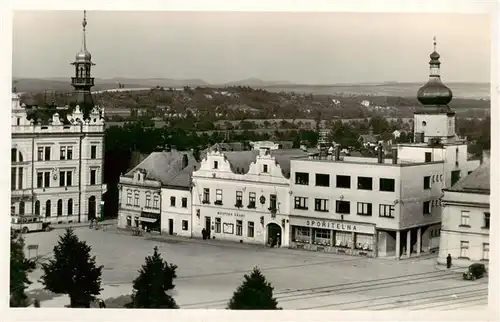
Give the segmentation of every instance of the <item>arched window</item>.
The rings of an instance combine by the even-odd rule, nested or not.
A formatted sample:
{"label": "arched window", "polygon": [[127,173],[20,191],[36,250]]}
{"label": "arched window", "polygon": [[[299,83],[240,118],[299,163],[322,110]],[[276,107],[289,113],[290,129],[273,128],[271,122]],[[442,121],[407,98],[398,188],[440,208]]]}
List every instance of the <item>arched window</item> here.
{"label": "arched window", "polygon": [[57,216],[62,216],[63,210],[63,203],[62,199],[59,199],[57,203]]}
{"label": "arched window", "polygon": [[49,200],[46,201],[45,215],[46,217],[50,217],[51,215],[51,201]]}
{"label": "arched window", "polygon": [[21,216],[25,214],[25,202],[23,201],[22,200],[19,204],[19,215],[21,215]]}
{"label": "arched window", "polygon": [[37,200],[35,202],[35,210],[34,208],[35,215],[39,216],[40,214],[40,202],[41,201]]}
{"label": "arched window", "polygon": [[73,213],[73,200],[71,199],[69,199],[67,203],[67,212],[68,216],[72,215]]}

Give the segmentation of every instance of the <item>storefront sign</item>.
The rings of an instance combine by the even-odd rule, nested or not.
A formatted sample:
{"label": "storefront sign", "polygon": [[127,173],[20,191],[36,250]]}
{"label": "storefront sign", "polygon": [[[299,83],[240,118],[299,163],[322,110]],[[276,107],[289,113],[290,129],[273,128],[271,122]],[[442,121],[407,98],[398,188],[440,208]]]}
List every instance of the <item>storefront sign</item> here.
{"label": "storefront sign", "polygon": [[245,217],[245,214],[241,213],[234,212],[217,211],[217,216],[230,216],[234,217],[243,218]]}
{"label": "storefront sign", "polygon": [[341,231],[360,233],[373,234],[375,230],[373,225],[364,225],[356,223],[337,221],[328,220],[320,219],[314,219],[290,218],[290,225],[297,226],[302,226],[316,228],[327,229]]}

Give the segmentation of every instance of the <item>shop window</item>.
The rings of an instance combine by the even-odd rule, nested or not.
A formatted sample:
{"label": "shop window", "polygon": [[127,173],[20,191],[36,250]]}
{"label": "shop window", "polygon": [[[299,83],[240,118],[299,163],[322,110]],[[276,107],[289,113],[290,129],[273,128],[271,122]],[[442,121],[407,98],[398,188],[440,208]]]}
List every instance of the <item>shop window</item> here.
{"label": "shop window", "polygon": [[331,230],[326,229],[322,229],[316,228],[317,229],[313,229],[314,233],[314,237],[313,244],[321,245],[326,246],[330,246]]}
{"label": "shop window", "polygon": [[306,227],[293,227],[294,231],[294,235],[293,240],[294,242],[305,243],[309,243],[310,239],[310,228]]}
{"label": "shop window", "polygon": [[337,175],[336,178],[336,187],[339,188],[350,188],[351,186],[351,180],[350,176],[342,175]]}
{"label": "shop window", "polygon": [[300,185],[309,185],[309,173],[297,172],[295,174],[295,184]]}
{"label": "shop window", "polygon": [[395,190],[395,180],[393,179],[384,178],[380,178],[379,183],[380,187],[380,191],[389,192],[394,192]]}
{"label": "shop window", "polygon": [[356,234],[356,239],[355,248],[357,249],[371,251],[373,250],[373,235],[361,234],[357,233],[359,234]]}
{"label": "shop window", "polygon": [[335,232],[335,246],[340,247],[344,247],[348,248],[352,247],[353,240],[352,239],[352,233],[348,232],[344,232],[339,231]]}
{"label": "shop window", "polygon": [[331,186],[330,185],[330,175],[328,174],[318,174],[318,173],[314,176],[316,176],[315,180],[316,186],[327,187]]}
{"label": "shop window", "polygon": [[336,203],[336,213],[343,214],[350,214],[350,202],[348,201],[343,201],[337,200]]}
{"label": "shop window", "polygon": [[359,177],[357,178],[358,182],[357,188],[360,190],[372,190],[373,182],[372,178],[368,177]]}

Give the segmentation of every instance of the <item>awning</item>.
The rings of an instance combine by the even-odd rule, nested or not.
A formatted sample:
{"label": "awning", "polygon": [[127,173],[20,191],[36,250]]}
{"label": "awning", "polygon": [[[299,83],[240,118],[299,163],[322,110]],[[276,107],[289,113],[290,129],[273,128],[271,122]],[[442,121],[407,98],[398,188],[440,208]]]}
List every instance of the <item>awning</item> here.
{"label": "awning", "polygon": [[159,219],[155,218],[141,217],[140,217],[139,220],[145,222],[154,223]]}

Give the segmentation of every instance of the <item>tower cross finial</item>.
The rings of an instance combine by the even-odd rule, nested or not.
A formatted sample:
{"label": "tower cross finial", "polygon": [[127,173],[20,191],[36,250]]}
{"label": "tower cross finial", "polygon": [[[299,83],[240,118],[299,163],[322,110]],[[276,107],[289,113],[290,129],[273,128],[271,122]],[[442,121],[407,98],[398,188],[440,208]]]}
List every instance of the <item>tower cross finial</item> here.
{"label": "tower cross finial", "polygon": [[436,40],[436,36],[434,36],[433,39],[433,43],[434,51],[436,51],[436,44],[437,44]]}
{"label": "tower cross finial", "polygon": [[86,16],[86,10],[84,10],[83,20],[82,22],[83,32],[82,47],[82,51],[86,51],[86,27],[87,23]]}

